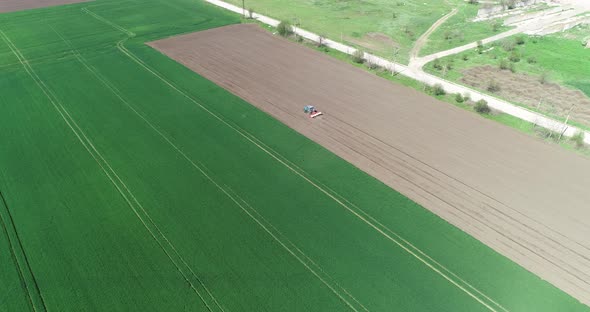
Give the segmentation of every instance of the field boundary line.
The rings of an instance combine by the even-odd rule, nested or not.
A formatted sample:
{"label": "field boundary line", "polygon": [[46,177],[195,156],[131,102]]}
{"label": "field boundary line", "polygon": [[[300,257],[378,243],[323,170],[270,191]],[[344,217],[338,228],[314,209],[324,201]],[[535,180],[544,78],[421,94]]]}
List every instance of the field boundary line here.
{"label": "field boundary line", "polygon": [[[296,164],[287,159],[287,158],[267,145],[244,129],[240,128],[245,133],[272,152],[308,177],[310,180],[314,180],[319,185],[325,188],[335,196],[338,197],[353,207],[362,214],[391,234],[395,236],[414,250],[426,257],[429,260],[442,269],[491,302],[504,311],[508,311],[507,309],[484,293],[449,269],[416,246],[401,235],[382,223],[370,214],[328,186],[321,182]],[[235,126],[239,128],[239,126],[235,125]]]}
{"label": "field boundary line", "polygon": [[[211,115],[241,135],[253,144],[257,146],[273,158],[295,173],[343,207],[351,212],[351,213],[400,247],[455,286],[468,295],[477,301],[489,310],[496,312],[496,310],[485,302],[458,283],[402,244],[394,238],[383,231],[368,220],[349,207],[337,198],[287,164],[260,145],[252,140],[219,116],[208,109],[181,90],[152,69],[140,59],[131,52],[124,46],[124,42],[130,38],[126,38],[116,43],[119,50],[157,77],[172,88],[191,101],[196,104]],[[503,310],[507,311],[503,307],[491,300]],[[127,34],[129,32],[124,29],[119,29]],[[110,24],[112,24],[101,17],[99,18]],[[113,27],[117,28],[117,24],[113,24]],[[475,290],[479,293],[482,294],[479,290]],[[489,298],[485,294],[484,297]],[[95,14],[92,16],[99,16]]]}
{"label": "field boundary line", "polygon": [[269,221],[255,208],[245,200],[235,191],[229,186],[225,185],[229,192],[233,193],[240,201],[262,220],[262,222],[266,223],[270,229],[275,231],[277,235],[283,238],[294,249],[303,257],[309,261],[313,266],[333,282],[337,288],[338,288],[342,291],[349,297],[353,300],[364,310],[368,312],[369,310],[357,299],[343,287],[329,274],[318,264],[310,257],[306,254],[294,243],[284,234]]}
{"label": "field boundary line", "polygon": [[[147,211],[115,171],[94,146],[91,142],[89,142],[92,147],[98,155],[109,168],[125,189],[153,226],[160,235],[172,249],[176,255],[197,281],[200,286],[203,287],[209,296],[214,302],[217,307],[222,311],[225,311],[221,305],[202,281],[182,256],[165,234],[163,233]],[[72,53],[81,64],[106,86],[113,92],[109,83],[104,81],[105,78],[101,75],[90,65],[86,61],[82,55],[73,47],[69,41],[65,38],[50,25],[49,26],[70,48]],[[82,131],[77,125],[80,131]],[[89,141],[91,141],[87,138],[85,138]]]}
{"label": "field boundary line", "polygon": [[[0,213],[0,221],[3,231],[5,234],[9,245],[11,257],[16,267],[15,268],[18,273],[21,286],[25,292],[31,309],[34,311],[48,311],[38,285],[34,274],[30,265],[17,231],[13,218],[3,193],[0,190],[0,208],[4,213]],[[5,213],[10,221],[10,229],[14,236],[17,242],[17,244],[13,243],[9,231],[9,227],[3,215]],[[33,281],[35,290],[30,290],[25,274],[29,276]],[[20,254],[24,259],[24,264],[20,263],[19,258],[16,254]],[[37,301],[40,301],[41,306],[36,308]],[[26,266],[26,269],[21,268]],[[18,247],[14,246],[18,244]],[[19,251],[15,250],[18,248]]]}
{"label": "field boundary line", "polygon": [[[194,160],[189,157],[161,131],[141,113],[121,96],[117,88],[113,86],[107,81],[103,81],[99,78],[103,84],[104,84],[127,106],[136,114],[151,128],[157,133],[172,147],[195,168],[214,185],[219,189],[246,213],[253,220],[285,249],[290,253],[330,289],[344,302],[355,311],[358,311],[331,286],[312,269],[277,237],[271,232],[257,219],[246,209],[226,190],[217,183],[203,168],[203,164],[199,162],[199,164],[195,163],[196,160]],[[369,311],[350,294],[348,295],[356,301],[367,311]],[[96,72],[95,75],[99,75]]]}
{"label": "field boundary line", "polygon": [[[58,112],[80,142],[94,159],[139,219],[163,251],[168,257],[179,272],[197,294],[210,312],[212,309],[195,286],[185,274],[180,267],[172,257],[169,251],[167,251],[164,245],[156,236],[138,212],[127,196],[104,166],[104,165],[108,166],[111,171],[130,194],[136,200],[132,193],[128,190],[126,186],[90,141],[65,108],[59,101],[55,95],[45,84],[36,73],[18,49],[0,29],[0,34],[9,45],[12,51],[17,57],[27,72],[49,100],[53,106]],[[78,130],[78,131],[72,126],[72,122]],[[104,163],[103,165],[99,159],[100,157]],[[96,156],[92,151],[93,149],[97,154]],[[220,306],[220,310],[224,310]],[[82,140],[81,134],[84,138]]]}
{"label": "field boundary line", "polygon": [[469,291],[445,274],[426,261],[418,255],[410,250],[398,241],[365,218],[356,212],[334,196],[287,164],[260,145],[241,132],[219,116],[208,109],[168,81],[149,67],[145,63],[130,52],[123,44],[123,40],[118,43],[119,49],[141,66],[163,81],[165,83],[221,122],[235,131],[289,169],[302,178],[343,207],[348,210],[368,225],[380,233],[389,240],[393,242],[400,247],[455,286],[491,311],[497,312],[498,311]]}

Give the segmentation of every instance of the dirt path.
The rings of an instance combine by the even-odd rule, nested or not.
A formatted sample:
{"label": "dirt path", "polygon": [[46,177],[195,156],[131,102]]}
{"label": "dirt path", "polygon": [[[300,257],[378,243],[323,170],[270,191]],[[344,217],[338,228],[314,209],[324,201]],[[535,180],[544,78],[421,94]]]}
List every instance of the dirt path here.
{"label": "dirt path", "polygon": [[[528,269],[586,303],[590,303],[590,229],[589,193],[586,188],[590,169],[590,161],[577,155],[534,139],[503,126],[435,100],[414,90],[390,83],[364,71],[285,40],[274,37],[254,25],[236,25],[167,39],[149,44],[251,103],[432,211]],[[323,119],[311,120],[302,114],[302,106],[313,102],[326,114]]]}
{"label": "dirt path", "polygon": [[[483,39],[482,43],[486,44],[500,40],[520,33],[533,34],[546,34],[548,30],[555,26],[564,25],[568,21],[580,14],[586,12],[587,7],[581,4],[573,5],[570,3],[564,3],[560,10],[553,10],[547,14],[543,12],[539,13],[533,13],[535,18],[524,19],[520,19],[509,26],[516,26],[511,30]],[[416,54],[411,56],[409,67],[415,71],[422,72],[422,67],[426,64],[436,59],[460,53],[477,47],[477,42],[474,42],[458,47],[421,57]]]}
{"label": "dirt path", "polygon": [[427,42],[429,36],[441,25],[447,21],[451,17],[455,15],[458,11],[455,7],[451,12],[447,14],[434,23],[427,31],[420,36],[414,45],[410,53],[410,59],[417,58],[419,55],[419,53],[422,48]]}
{"label": "dirt path", "polygon": [[12,12],[17,11],[39,8],[53,6],[57,6],[61,5],[78,3],[92,1],[94,0],[0,0],[0,13]]}

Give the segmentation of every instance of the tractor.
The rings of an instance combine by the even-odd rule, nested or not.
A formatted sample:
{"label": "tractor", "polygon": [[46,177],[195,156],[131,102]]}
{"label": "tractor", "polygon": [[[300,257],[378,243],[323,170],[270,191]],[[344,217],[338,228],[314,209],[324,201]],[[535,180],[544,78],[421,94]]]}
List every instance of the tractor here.
{"label": "tractor", "polygon": [[314,106],[310,105],[308,105],[304,107],[304,112],[309,115],[310,118],[314,118],[323,115],[323,113],[317,110]]}

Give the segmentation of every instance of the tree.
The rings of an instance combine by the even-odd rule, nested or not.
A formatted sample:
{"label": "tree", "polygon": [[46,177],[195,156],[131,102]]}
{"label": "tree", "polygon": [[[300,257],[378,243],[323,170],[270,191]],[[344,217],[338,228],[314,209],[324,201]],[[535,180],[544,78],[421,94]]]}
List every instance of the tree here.
{"label": "tree", "polygon": [[362,50],[358,49],[353,53],[352,58],[352,59],[354,63],[362,64],[364,61],[364,53]]}
{"label": "tree", "polygon": [[463,103],[465,100],[461,93],[457,93],[455,96],[455,101],[458,103]]}
{"label": "tree", "polygon": [[585,135],[586,134],[582,131],[578,131],[571,139],[575,144],[577,149],[584,147],[585,143],[584,141]]}
{"label": "tree", "polygon": [[488,114],[492,111],[491,110],[488,105],[487,101],[486,101],[482,99],[478,101],[477,101],[474,108],[476,112],[480,113],[481,114]]}
{"label": "tree", "polygon": [[433,92],[435,96],[441,96],[446,94],[446,92],[441,84],[435,84],[433,87]]}
{"label": "tree", "polygon": [[289,35],[293,34],[293,30],[291,24],[287,21],[281,21],[277,27],[278,34],[284,37],[291,36]]}

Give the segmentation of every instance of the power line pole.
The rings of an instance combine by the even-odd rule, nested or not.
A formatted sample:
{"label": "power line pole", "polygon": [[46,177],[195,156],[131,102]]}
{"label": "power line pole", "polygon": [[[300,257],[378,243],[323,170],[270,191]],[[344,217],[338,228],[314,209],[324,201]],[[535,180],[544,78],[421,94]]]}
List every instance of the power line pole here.
{"label": "power line pole", "polygon": [[246,17],[245,2],[245,0],[242,0],[243,15],[245,17]]}

